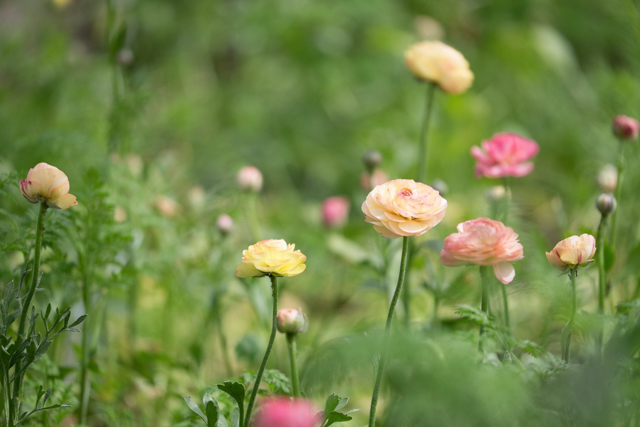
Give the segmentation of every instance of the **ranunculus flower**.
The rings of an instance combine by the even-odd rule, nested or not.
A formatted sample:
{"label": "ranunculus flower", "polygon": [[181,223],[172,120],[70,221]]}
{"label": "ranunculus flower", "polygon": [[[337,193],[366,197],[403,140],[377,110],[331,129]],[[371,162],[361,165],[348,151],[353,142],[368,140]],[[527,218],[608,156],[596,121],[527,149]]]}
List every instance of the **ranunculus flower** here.
{"label": "ranunculus flower", "polygon": [[457,229],[459,233],[454,233],[445,238],[444,247],[441,252],[441,264],[448,266],[459,266],[473,264],[484,266],[492,266],[495,277],[504,284],[510,283],[515,278],[515,269],[511,263],[523,258],[523,247],[518,241],[518,236],[512,228],[505,226],[502,222],[484,218],[479,218],[458,224]]}
{"label": "ranunculus flower", "polygon": [[630,117],[622,115],[619,115],[613,119],[612,124],[612,129],[615,136],[621,140],[628,141],[632,141],[638,139],[639,125],[638,121]]}
{"label": "ranunculus flower", "polygon": [[348,198],[339,196],[340,197],[330,197],[325,200],[322,205],[322,219],[324,224],[330,227],[335,227],[343,225],[347,219],[350,207],[350,202]]}
{"label": "ranunculus flower", "polygon": [[256,415],[253,423],[253,427],[314,427],[318,426],[321,420],[311,402],[305,399],[291,399],[283,397],[268,398],[263,401],[260,409]]}
{"label": "ranunculus flower", "polygon": [[371,191],[371,189],[388,181],[389,179],[388,175],[384,171],[380,169],[375,169],[371,174],[367,172],[362,172],[360,182],[363,189],[367,191]]}
{"label": "ranunculus flower", "polygon": [[405,59],[406,65],[409,70],[416,78],[437,84],[445,92],[455,94],[463,93],[471,86],[474,76],[469,68],[469,64],[462,54],[455,49],[439,41],[424,41],[413,45],[405,52]]}
{"label": "ranunculus flower", "polygon": [[429,186],[412,180],[402,179],[396,179],[385,183],[376,187],[371,191],[362,205],[362,210],[365,215],[365,221],[372,224],[377,232],[386,238],[395,238],[422,235],[439,223],[444,217],[448,202],[440,196],[438,192]]}
{"label": "ranunculus flower", "polygon": [[216,226],[221,235],[225,236],[231,232],[234,226],[234,222],[232,218],[227,214],[223,214],[225,213],[219,215],[216,221]]}
{"label": "ranunculus flower", "polygon": [[258,242],[247,249],[243,251],[242,262],[236,266],[237,271],[235,275],[240,278],[259,277],[269,275],[279,277],[285,276],[290,277],[302,273],[305,269],[306,256],[301,253],[300,250],[294,251],[296,245],[292,244],[288,244],[282,239],[278,240],[272,239]]}
{"label": "ranunculus flower", "polygon": [[256,193],[260,191],[262,187],[263,183],[263,178],[260,170],[253,166],[245,166],[239,170],[236,177],[237,183],[241,190],[245,191],[256,192]]}
{"label": "ranunculus flower", "polygon": [[585,266],[593,261],[596,250],[596,240],[593,235],[583,234],[580,236],[572,236],[561,241],[550,252],[546,252],[546,256],[550,264],[554,267],[560,270],[574,269]]}
{"label": "ranunculus flower", "polygon": [[306,316],[301,309],[280,309],[277,314],[277,328],[280,333],[305,333],[308,328],[308,321]]}
{"label": "ranunculus flower", "polygon": [[475,169],[475,173],[476,177],[485,176],[489,178],[499,178],[508,176],[521,177],[526,175],[533,171],[534,165],[529,161],[539,152],[539,145],[534,141],[513,133],[497,133],[490,140],[482,142],[482,149],[474,145],[471,149],[471,154],[477,161]]}
{"label": "ranunculus flower", "polygon": [[69,207],[77,205],[76,196],[69,194],[70,185],[67,176],[59,169],[46,163],[39,163],[35,167],[30,169],[28,173],[27,178],[20,181],[20,187],[23,194],[30,203],[46,202],[47,206],[59,209],[68,209]]}
{"label": "ranunculus flower", "polygon": [[597,176],[597,181],[602,191],[613,194],[617,186],[618,173],[617,169],[614,165],[610,164],[606,164],[599,172]]}

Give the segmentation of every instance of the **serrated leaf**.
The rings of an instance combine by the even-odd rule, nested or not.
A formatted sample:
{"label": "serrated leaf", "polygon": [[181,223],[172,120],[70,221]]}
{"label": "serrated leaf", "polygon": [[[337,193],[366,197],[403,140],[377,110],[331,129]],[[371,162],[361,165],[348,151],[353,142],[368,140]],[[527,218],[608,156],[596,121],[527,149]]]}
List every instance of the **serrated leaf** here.
{"label": "serrated leaf", "polygon": [[230,395],[237,403],[240,408],[244,408],[245,386],[239,382],[226,381],[222,384],[218,384],[217,387],[222,391]]}
{"label": "serrated leaf", "polygon": [[344,407],[348,402],[348,398],[341,398],[338,394],[332,393],[327,399],[325,404],[324,413],[325,414],[329,414],[334,411],[338,410]]}
{"label": "serrated leaf", "polygon": [[334,411],[329,414],[326,419],[327,423],[326,422],[325,427],[327,427],[335,423],[345,422],[348,421],[352,420],[352,417],[346,414]]}
{"label": "serrated leaf", "polygon": [[197,415],[208,425],[207,423],[207,419],[206,415],[205,415],[194,401],[188,396],[182,396],[188,406],[192,412],[193,412]]}

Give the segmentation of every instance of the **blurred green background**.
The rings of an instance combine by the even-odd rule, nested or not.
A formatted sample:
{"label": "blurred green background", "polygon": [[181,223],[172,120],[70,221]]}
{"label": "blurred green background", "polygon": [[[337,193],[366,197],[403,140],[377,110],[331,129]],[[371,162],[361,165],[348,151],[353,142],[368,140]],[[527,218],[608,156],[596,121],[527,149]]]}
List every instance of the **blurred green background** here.
{"label": "blurred green background", "polygon": [[[403,50],[424,38],[441,39],[465,54],[476,77],[471,90],[457,97],[437,92],[429,144],[428,183],[440,178],[448,184],[446,220],[420,241],[441,241],[459,222],[490,214],[483,194],[495,181],[474,178],[470,148],[500,131],[514,131],[537,141],[541,147],[533,174],[511,181],[514,200],[510,225],[519,233],[526,252],[510,291],[515,334],[558,354],[559,334],[568,314],[568,285],[547,264],[543,253],[568,235],[595,231],[600,216],[592,205],[599,192],[595,177],[603,165],[616,162],[618,146],[609,128],[614,115],[640,116],[640,3],[631,0],[363,1],[276,0],[263,2],[240,0],[181,1],[161,0],[0,0],[0,174],[18,171],[6,185],[0,207],[15,216],[13,225],[3,228],[2,282],[11,280],[24,258],[14,244],[32,232],[35,209],[24,201],[14,183],[39,161],[55,165],[67,174],[80,205],[94,199],[92,167],[104,182],[105,211],[125,213],[107,226],[123,239],[102,238],[113,246],[98,265],[95,295],[97,315],[91,320],[97,333],[90,426],[175,426],[189,415],[179,395],[196,395],[227,377],[210,307],[221,312],[236,375],[256,367],[268,335],[269,291],[266,279],[243,283],[232,277],[243,249],[255,241],[246,213],[254,202],[263,238],[285,238],[308,256],[306,273],[284,281],[283,307],[304,307],[312,326],[299,345],[304,387],[319,406],[331,390],[353,398],[349,406],[363,411],[351,425],[365,425],[373,377],[371,343],[359,345],[370,352],[335,353],[344,367],[324,360],[336,344],[382,327],[398,267],[376,276],[382,258],[398,266],[398,241],[387,245],[364,220],[359,208],[367,193],[361,186],[361,155],[368,149],[378,149],[385,157],[381,167],[391,179],[414,177],[425,88],[404,69]],[[421,389],[445,415],[428,420],[420,415],[413,425],[513,425],[509,420],[525,418],[534,393],[508,367],[491,376],[471,368],[473,348],[452,308],[457,303],[477,304],[476,269],[449,269],[439,266],[435,244],[428,245],[414,262],[412,281],[414,327],[432,332],[433,296],[425,282],[444,288],[439,314],[451,328],[434,338],[451,358],[450,366],[415,374],[435,386]],[[625,148],[627,166],[619,214],[619,237],[613,274],[622,285],[614,290],[615,302],[637,298],[639,176],[637,144]],[[74,245],[88,237],[73,226],[83,217],[70,211],[50,214],[63,231],[51,241],[43,280],[52,292],[41,296],[81,312],[78,281],[74,279]],[[349,222],[343,229],[327,231],[321,224],[320,205],[327,196],[345,195],[352,201]],[[236,188],[235,174],[244,164],[259,167],[265,178],[264,191],[253,201]],[[581,306],[595,312],[596,268],[590,268],[580,276]],[[50,363],[73,370],[75,337],[50,354]],[[226,240],[214,228],[219,213],[230,213],[237,225]],[[284,342],[281,336],[269,366],[289,373]],[[55,377],[74,394],[73,375],[63,371]],[[423,342],[406,338],[407,355],[422,349]],[[473,411],[450,418],[456,406],[466,402]],[[557,425],[591,425],[575,417],[565,423],[554,415]],[[469,379],[455,387],[446,385],[459,375]],[[408,404],[404,400],[387,413],[388,418]],[[484,383],[497,399],[485,401]],[[534,417],[529,425],[556,425]],[[400,426],[391,419],[380,418],[384,426]],[[175,209],[162,208],[166,196]],[[68,415],[62,425],[73,425],[73,415]],[[389,387],[417,391],[392,382]]]}

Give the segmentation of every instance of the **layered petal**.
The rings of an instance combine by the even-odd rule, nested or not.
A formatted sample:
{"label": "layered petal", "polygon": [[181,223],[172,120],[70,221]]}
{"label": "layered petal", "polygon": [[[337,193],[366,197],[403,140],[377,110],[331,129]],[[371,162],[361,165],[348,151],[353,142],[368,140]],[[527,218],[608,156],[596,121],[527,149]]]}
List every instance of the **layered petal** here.
{"label": "layered petal", "polygon": [[583,234],[579,236],[572,236],[561,241],[549,252],[546,253],[547,259],[552,266],[560,270],[573,269],[586,265],[593,261],[596,250],[596,239],[591,235],[587,234]]}
{"label": "layered petal", "polygon": [[500,133],[493,136],[490,140],[481,142],[482,148],[475,146],[471,147],[471,154],[476,160],[475,173],[476,177],[484,176],[490,178],[499,178],[508,176],[521,177],[527,175],[533,171],[534,165],[530,160],[539,152],[539,147],[536,142],[513,133]]}
{"label": "layered petal", "polygon": [[299,250],[295,250],[295,245],[291,244],[287,244],[284,240],[278,240],[272,239],[259,242],[251,246],[243,252],[242,262],[236,266],[236,276],[241,278],[256,277],[260,277],[268,275],[279,277],[285,276],[290,277],[302,273],[305,269],[306,256],[302,254]]}
{"label": "layered petal", "polygon": [[39,163],[29,171],[26,179],[20,181],[20,187],[23,194],[28,201],[32,203],[45,202],[50,207],[60,209],[67,209],[72,206],[77,205],[76,196],[69,194],[70,186],[67,176],[57,168],[46,163]]}
{"label": "layered petal", "polygon": [[408,69],[416,78],[437,84],[445,92],[455,94],[463,93],[471,86],[474,76],[469,67],[469,63],[460,52],[450,46],[438,41],[425,41],[412,45],[405,53],[405,62]]}

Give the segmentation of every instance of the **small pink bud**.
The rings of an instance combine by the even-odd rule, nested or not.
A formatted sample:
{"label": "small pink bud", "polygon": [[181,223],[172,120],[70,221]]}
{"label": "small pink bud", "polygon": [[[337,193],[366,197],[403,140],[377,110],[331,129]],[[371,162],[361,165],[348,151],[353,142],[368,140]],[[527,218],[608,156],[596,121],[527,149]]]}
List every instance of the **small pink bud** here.
{"label": "small pink bud", "polygon": [[306,316],[301,309],[280,309],[277,314],[277,328],[280,333],[305,333],[308,328],[308,321]]}
{"label": "small pink bud", "polygon": [[331,227],[338,227],[344,225],[347,220],[350,207],[350,200],[346,197],[341,196],[339,197],[330,197],[323,202],[322,209],[322,217],[324,225]]}
{"label": "small pink bud", "polygon": [[377,169],[371,174],[364,172],[361,176],[361,185],[364,190],[370,191],[377,186],[383,184],[389,180],[388,176],[383,170]]}
{"label": "small pink bud", "polygon": [[237,176],[237,183],[241,190],[245,191],[254,192],[258,192],[261,190],[263,182],[263,178],[261,173],[256,167],[252,166],[245,166],[238,171]]}
{"label": "small pink bud", "polygon": [[318,416],[311,402],[305,399],[291,399],[283,397],[276,397],[263,400],[259,413],[257,413],[253,423],[253,427],[314,427],[318,426],[321,420]]}
{"label": "small pink bud", "polygon": [[603,192],[610,193],[614,193],[617,186],[617,181],[618,177],[617,168],[611,164],[606,164],[600,171],[597,176],[597,182]]}
{"label": "small pink bud", "polygon": [[617,206],[616,198],[611,194],[606,193],[602,193],[596,200],[595,204],[597,208],[604,217],[614,212]]}
{"label": "small pink bud", "polygon": [[612,127],[614,135],[622,141],[635,141],[638,137],[639,125],[638,121],[630,117],[622,115],[619,115],[613,119],[612,123]]}
{"label": "small pink bud", "polygon": [[226,214],[222,214],[218,216],[216,223],[217,228],[221,235],[224,236],[228,235],[232,230],[234,226],[234,222],[230,216]]}

